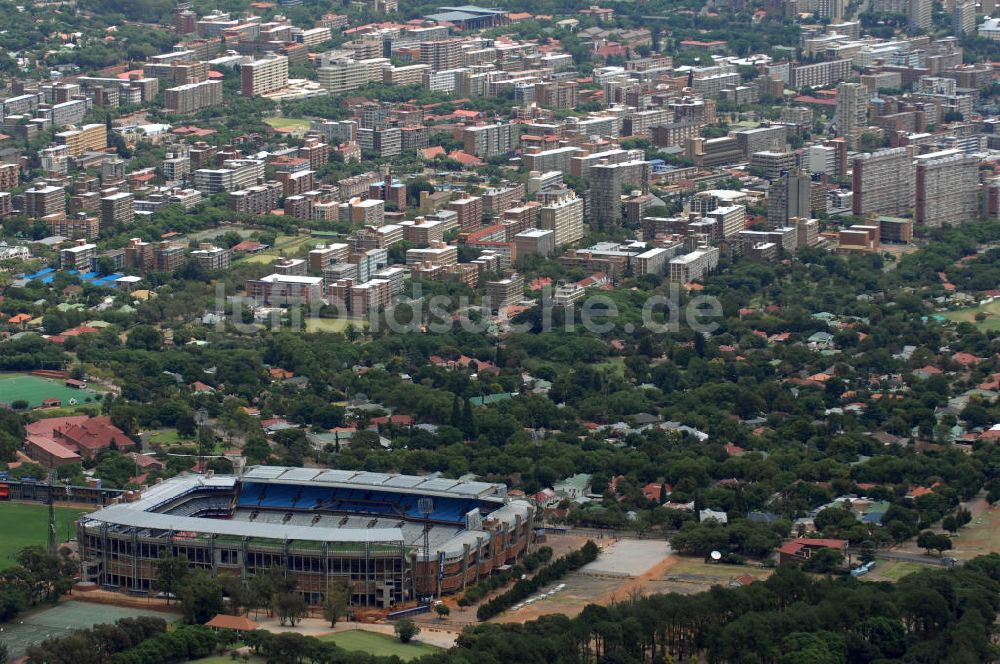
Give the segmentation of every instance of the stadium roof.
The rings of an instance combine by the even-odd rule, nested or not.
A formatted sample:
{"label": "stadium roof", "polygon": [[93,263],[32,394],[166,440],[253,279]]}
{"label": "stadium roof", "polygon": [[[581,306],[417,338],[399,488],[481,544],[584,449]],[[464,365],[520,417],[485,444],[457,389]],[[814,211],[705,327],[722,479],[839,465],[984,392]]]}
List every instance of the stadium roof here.
{"label": "stadium roof", "polygon": [[143,511],[135,508],[135,503],[108,506],[84,518],[119,526],[178,532],[189,532],[282,540],[295,540],[333,542],[363,542],[402,543],[404,538],[400,528],[349,529],[317,527],[191,517]]}
{"label": "stadium roof", "polygon": [[274,466],[253,466],[246,471],[242,477],[244,481],[267,483],[287,483],[350,487],[368,487],[393,490],[402,493],[413,493],[482,499],[486,498],[503,499],[506,487],[502,484],[463,481],[436,476],[423,476],[403,475],[347,470],[336,470],[301,468]]}

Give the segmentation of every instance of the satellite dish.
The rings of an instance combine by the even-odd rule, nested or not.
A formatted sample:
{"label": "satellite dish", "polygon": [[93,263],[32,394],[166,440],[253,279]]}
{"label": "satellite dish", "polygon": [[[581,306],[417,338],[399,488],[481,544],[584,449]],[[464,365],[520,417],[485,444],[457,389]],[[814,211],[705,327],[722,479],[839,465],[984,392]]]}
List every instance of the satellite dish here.
{"label": "satellite dish", "polygon": [[721,560],[722,556],[722,555],[719,551],[715,550],[713,550],[710,554],[711,559],[715,561],[717,561]]}

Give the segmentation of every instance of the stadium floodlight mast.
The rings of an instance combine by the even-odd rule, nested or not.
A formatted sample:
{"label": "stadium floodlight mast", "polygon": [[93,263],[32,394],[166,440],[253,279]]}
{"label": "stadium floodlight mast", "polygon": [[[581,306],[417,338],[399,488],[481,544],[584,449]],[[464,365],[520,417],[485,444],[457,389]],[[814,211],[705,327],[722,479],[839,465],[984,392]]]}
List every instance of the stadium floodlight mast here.
{"label": "stadium floodlight mast", "polygon": [[[430,564],[429,547],[430,515],[434,512],[433,499],[429,497],[422,497],[418,499],[418,511],[422,514],[424,519],[423,528],[423,552],[425,561],[426,577],[426,587],[430,589],[432,580],[431,573],[432,568]],[[434,593],[433,590],[428,596],[427,603],[429,604]]]}

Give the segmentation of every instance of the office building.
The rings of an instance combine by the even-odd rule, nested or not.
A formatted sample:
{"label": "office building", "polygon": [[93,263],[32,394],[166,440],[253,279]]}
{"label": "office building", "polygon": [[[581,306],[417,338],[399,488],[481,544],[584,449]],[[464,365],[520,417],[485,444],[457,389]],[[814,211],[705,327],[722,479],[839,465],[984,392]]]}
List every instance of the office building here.
{"label": "office building", "polygon": [[532,255],[539,255],[545,257],[549,256],[555,251],[554,232],[550,230],[546,230],[535,228],[530,228],[514,235],[513,240],[515,247],[517,256]]}
{"label": "office building", "polygon": [[892,148],[857,156],[853,160],[852,212],[856,215],[878,214],[889,215],[901,215],[911,211],[914,201],[914,167],[909,151],[905,148]]}
{"label": "office building", "polygon": [[792,171],[796,165],[796,153],[789,151],[767,151],[756,152],[751,155],[750,164],[753,173],[770,181],[777,180],[783,173]]}
{"label": "office building", "polygon": [[956,149],[951,149],[917,156],[915,162],[915,219],[917,224],[926,228],[957,225],[975,220],[978,215],[978,158]]}

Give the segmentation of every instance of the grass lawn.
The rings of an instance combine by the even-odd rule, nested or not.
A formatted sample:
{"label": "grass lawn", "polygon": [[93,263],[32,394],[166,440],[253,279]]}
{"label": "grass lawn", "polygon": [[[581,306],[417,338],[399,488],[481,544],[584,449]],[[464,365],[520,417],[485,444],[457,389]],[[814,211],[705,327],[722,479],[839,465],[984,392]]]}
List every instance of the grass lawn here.
{"label": "grass lawn", "polygon": [[264,122],[275,129],[280,130],[288,130],[303,133],[309,129],[311,125],[309,120],[298,118],[276,117],[265,118]]}
{"label": "grass lawn", "polygon": [[[905,576],[928,567],[917,563],[901,561],[878,561],[874,569],[870,574],[876,577],[883,577],[893,581],[897,581]],[[868,575],[860,577],[864,579]]]}
{"label": "grass lawn", "polygon": [[611,375],[616,375],[620,378],[624,377],[625,364],[623,358],[612,358],[604,362],[594,364],[594,369],[600,373],[608,372]]}
{"label": "grass lawn", "polygon": [[[1000,330],[1000,299],[996,299],[989,303],[972,307],[946,312],[943,315],[950,320],[958,322],[967,322],[975,324],[982,331]],[[987,318],[981,322],[976,322],[975,317],[978,312],[983,312],[987,314]]]}
{"label": "grass lawn", "polygon": [[[40,504],[0,503],[0,569],[13,565],[16,552],[29,545],[46,546],[48,542],[47,527],[47,505]],[[55,508],[58,541],[62,542],[75,536],[75,523],[79,516],[93,510],[61,507]]]}
{"label": "grass lawn", "polygon": [[318,332],[325,332],[329,333],[336,332],[343,332],[347,329],[348,325],[353,323],[356,328],[363,329],[368,326],[368,321],[363,319],[358,320],[326,318],[306,318],[305,323],[306,331],[311,333]]}
{"label": "grass lawn", "polygon": [[149,443],[157,443],[163,445],[171,445],[188,442],[194,442],[190,439],[181,439],[176,429],[164,429],[150,432],[146,435]]}
{"label": "grass lawn", "polygon": [[300,236],[278,236],[273,247],[264,251],[241,258],[239,262],[269,264],[273,262],[278,258],[282,256],[292,257],[298,249],[314,239],[307,235]]}
{"label": "grass lawn", "polygon": [[402,644],[395,638],[383,634],[359,630],[351,630],[320,637],[321,641],[334,642],[340,647],[350,651],[361,651],[377,656],[397,656],[405,662],[422,656],[439,652],[439,648],[427,644],[417,643]]}
{"label": "grass lawn", "polygon": [[715,563],[707,563],[700,558],[694,558],[682,556],[677,556],[677,561],[666,570],[666,576],[684,576],[705,577],[705,579],[724,586],[731,580],[737,577],[747,575],[759,580],[767,579],[773,573],[772,569],[741,565],[735,565]]}
{"label": "grass lawn", "polygon": [[100,395],[94,391],[88,389],[82,390],[65,386],[62,381],[51,380],[24,374],[5,374],[0,379],[0,402],[9,404],[16,400],[26,400],[32,408],[41,406],[44,399],[51,398],[59,398],[64,406],[68,406],[71,399],[75,399],[78,404],[84,404],[88,398],[93,402],[97,400]]}

